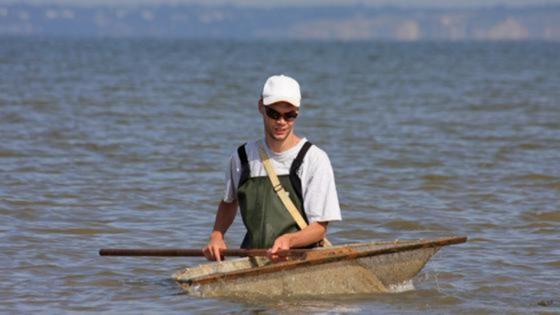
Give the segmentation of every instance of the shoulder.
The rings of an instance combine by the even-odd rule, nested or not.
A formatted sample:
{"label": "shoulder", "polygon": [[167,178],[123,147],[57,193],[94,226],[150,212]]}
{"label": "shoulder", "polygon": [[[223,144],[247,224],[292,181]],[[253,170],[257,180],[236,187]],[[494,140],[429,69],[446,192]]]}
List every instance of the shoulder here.
{"label": "shoulder", "polygon": [[253,140],[247,142],[243,145],[249,161],[256,159],[259,155],[258,154],[259,143],[260,144],[259,140]]}
{"label": "shoulder", "polygon": [[328,170],[332,168],[330,160],[328,154],[323,150],[319,147],[315,145],[312,145],[304,158],[303,167],[311,171],[311,172]]}
{"label": "shoulder", "polygon": [[231,153],[230,156],[230,160],[238,162],[240,161],[240,154],[243,150],[250,161],[251,160],[253,159],[256,153],[258,153],[258,140],[252,140],[254,141],[250,141],[243,143],[239,144]]}
{"label": "shoulder", "polygon": [[330,163],[330,160],[327,153],[319,147],[316,145],[312,145],[307,153],[305,158],[310,162],[315,163],[327,162]]}

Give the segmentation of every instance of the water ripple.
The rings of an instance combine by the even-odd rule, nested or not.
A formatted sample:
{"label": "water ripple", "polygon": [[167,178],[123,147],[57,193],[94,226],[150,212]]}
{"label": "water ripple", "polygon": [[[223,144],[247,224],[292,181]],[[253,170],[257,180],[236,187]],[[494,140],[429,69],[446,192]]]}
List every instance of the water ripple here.
{"label": "water ripple", "polygon": [[[560,196],[560,106],[558,43],[425,43],[233,42],[130,39],[31,39],[3,38],[0,47],[0,229],[3,277],[0,292],[4,311],[11,313],[51,312],[164,313],[283,312],[472,313],[519,313],[558,312]],[[240,143],[263,135],[256,103],[263,79],[270,73],[292,74],[301,81],[304,99],[296,131],[328,152],[334,167],[344,220],[328,226],[333,243],[421,238],[453,234],[470,236],[468,244],[442,249],[415,280],[415,290],[389,295],[351,296],[273,301],[204,300],[185,295],[168,277],[176,269],[201,263],[203,259],[98,257],[97,250],[103,247],[201,247],[206,243],[223,190],[224,170],[228,157]],[[226,237],[231,248],[239,245],[244,229],[238,217]]]}

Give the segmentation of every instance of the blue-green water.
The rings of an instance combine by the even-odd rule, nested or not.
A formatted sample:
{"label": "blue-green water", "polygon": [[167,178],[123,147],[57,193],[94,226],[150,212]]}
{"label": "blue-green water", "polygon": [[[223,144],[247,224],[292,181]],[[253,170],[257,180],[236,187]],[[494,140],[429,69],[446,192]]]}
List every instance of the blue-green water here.
{"label": "blue-green water", "polygon": [[[166,40],[20,39],[3,37],[0,41],[0,286],[1,310],[11,313],[102,311],[112,313],[256,312],[375,313],[501,313],[560,312],[560,57],[560,44],[535,42],[501,43],[467,42],[448,43],[248,42]],[[205,299],[185,295],[169,277],[176,269],[204,262],[196,258],[113,258],[96,256],[100,247],[202,247],[206,241],[223,188],[223,171],[228,156],[239,144],[261,136],[261,121],[257,111],[257,98],[265,78],[274,73],[290,74],[300,81],[304,99],[296,131],[327,151],[334,167],[344,220],[329,227],[329,238],[335,243],[435,237],[454,234],[470,236],[468,244],[443,248],[415,279],[416,290],[405,293],[270,301]],[[238,246],[244,231],[239,218],[228,234],[229,245]]]}

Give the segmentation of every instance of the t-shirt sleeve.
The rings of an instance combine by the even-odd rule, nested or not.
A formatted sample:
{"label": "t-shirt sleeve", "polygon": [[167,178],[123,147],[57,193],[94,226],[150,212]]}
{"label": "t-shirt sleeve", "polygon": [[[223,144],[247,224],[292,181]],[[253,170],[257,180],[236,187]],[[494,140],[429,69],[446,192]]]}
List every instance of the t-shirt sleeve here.
{"label": "t-shirt sleeve", "polygon": [[226,166],[225,175],[225,189],[224,194],[223,201],[227,203],[231,203],[237,199],[237,184],[239,180],[240,174],[240,164],[239,159],[236,152],[233,152]]}
{"label": "t-shirt sleeve", "polygon": [[320,151],[313,157],[308,160],[307,180],[303,190],[304,208],[307,216],[310,223],[314,222],[335,221],[341,220],[341,212],[335,184],[335,180],[333,170],[329,158],[325,152]]}

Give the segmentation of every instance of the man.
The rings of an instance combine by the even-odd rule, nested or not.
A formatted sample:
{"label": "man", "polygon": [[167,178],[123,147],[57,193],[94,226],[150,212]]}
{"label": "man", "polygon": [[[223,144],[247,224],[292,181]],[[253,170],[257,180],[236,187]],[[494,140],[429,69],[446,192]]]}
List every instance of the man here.
{"label": "man", "polygon": [[[258,111],[262,115],[265,134],[264,139],[247,143],[241,146],[232,154],[226,173],[226,181],[225,196],[218,206],[214,227],[207,245],[202,251],[209,260],[221,260],[220,250],[227,248],[224,239],[224,235],[234,220],[239,207],[247,231],[241,248],[269,248],[269,256],[275,259],[279,250],[316,246],[325,236],[329,222],[341,220],[340,209],[335,184],[333,171],[327,153],[295,134],[294,127],[299,113],[301,98],[299,83],[289,76],[277,75],[267,79],[258,103]],[[282,185],[308,225],[301,229],[278,196],[268,177],[259,153],[259,147],[264,149]]]}

